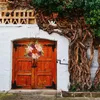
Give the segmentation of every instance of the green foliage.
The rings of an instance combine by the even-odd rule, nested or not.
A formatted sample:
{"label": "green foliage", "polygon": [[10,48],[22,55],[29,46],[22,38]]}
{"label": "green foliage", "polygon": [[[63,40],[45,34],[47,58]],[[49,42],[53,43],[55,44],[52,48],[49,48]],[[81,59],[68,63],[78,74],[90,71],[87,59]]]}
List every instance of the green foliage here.
{"label": "green foliage", "polygon": [[59,0],[32,0],[32,5],[36,7],[37,8],[45,10],[45,11],[50,13],[55,12],[62,12],[64,9],[66,4],[66,0],[61,0],[63,1]]}
{"label": "green foliage", "polygon": [[91,91],[98,92],[100,91],[100,90],[100,82],[95,88],[95,85],[93,83],[89,91],[90,91],[93,92]]}
{"label": "green foliage", "polygon": [[90,25],[94,31],[94,33],[95,35],[100,37],[100,0],[92,0],[92,2],[88,2],[88,4],[86,6],[84,15],[86,20],[87,24],[91,24]]}
{"label": "green foliage", "polygon": [[87,14],[86,19],[87,23],[91,25],[92,26],[100,25],[100,9],[96,9],[98,10],[95,9],[93,10],[92,10]]}
{"label": "green foliage", "polygon": [[[67,8],[74,9],[79,9],[79,8],[83,10],[83,14],[85,18],[87,24],[89,24],[94,31],[94,33],[95,35],[100,37],[100,0],[73,0],[73,2],[69,3],[67,7]],[[80,13],[79,11],[78,13]]]}
{"label": "green foliage", "polygon": [[35,8],[39,9],[43,9],[42,10],[49,13],[56,12],[61,13],[58,15],[62,15],[66,16],[66,15],[70,17],[74,17],[74,15],[79,17],[80,16],[84,16],[87,23],[87,24],[91,24],[90,25],[94,31],[95,33],[95,35],[100,36],[100,0],[32,0],[32,4]]}
{"label": "green foliage", "polygon": [[94,34],[98,37],[100,37],[100,27],[94,29]]}
{"label": "green foliage", "polygon": [[77,92],[81,90],[81,84],[77,83],[75,84],[71,84],[69,91],[73,92],[77,91]]}

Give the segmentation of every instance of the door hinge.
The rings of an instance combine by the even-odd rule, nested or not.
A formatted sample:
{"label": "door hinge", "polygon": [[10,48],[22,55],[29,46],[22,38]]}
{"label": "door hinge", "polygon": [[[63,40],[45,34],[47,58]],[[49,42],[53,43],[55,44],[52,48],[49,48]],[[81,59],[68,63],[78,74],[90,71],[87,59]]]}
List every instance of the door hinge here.
{"label": "door hinge", "polygon": [[16,82],[15,80],[13,84],[12,82],[12,89],[22,88],[22,86],[17,86]]}
{"label": "door hinge", "polygon": [[24,44],[20,44],[14,43],[14,45],[13,45],[15,49],[16,51],[17,49],[17,47],[27,46]]}
{"label": "door hinge", "polygon": [[55,43],[53,44],[46,44],[43,46],[52,47],[52,51],[54,52],[55,47],[56,49],[56,44]]}
{"label": "door hinge", "polygon": [[52,85],[50,86],[46,86],[44,87],[51,89],[49,88],[53,89],[56,89],[56,85],[52,80]]}

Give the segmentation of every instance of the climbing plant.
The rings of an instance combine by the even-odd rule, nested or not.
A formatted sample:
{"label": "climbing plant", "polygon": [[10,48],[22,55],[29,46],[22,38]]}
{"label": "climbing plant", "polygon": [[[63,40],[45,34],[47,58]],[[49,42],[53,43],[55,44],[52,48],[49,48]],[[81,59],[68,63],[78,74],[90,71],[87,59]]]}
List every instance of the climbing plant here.
{"label": "climbing plant", "polygon": [[95,35],[100,36],[100,5],[99,7],[100,3],[100,0],[32,0],[32,5],[36,7],[37,9],[41,9],[41,7],[43,11],[44,9],[44,11],[49,13],[56,12],[60,13],[60,16],[64,16],[69,17],[67,16],[74,18],[72,17],[79,16],[83,16],[85,17],[85,21],[91,26],[95,34]]}

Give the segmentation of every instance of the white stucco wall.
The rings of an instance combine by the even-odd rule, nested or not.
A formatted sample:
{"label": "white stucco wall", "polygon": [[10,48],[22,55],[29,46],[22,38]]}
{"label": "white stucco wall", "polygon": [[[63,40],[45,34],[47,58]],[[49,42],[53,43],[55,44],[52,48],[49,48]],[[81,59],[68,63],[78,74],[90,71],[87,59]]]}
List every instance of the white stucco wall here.
{"label": "white stucco wall", "polygon": [[[14,40],[26,38],[39,38],[53,40],[57,41],[57,59],[62,61],[62,63],[67,64],[68,64],[68,51],[69,43],[67,39],[66,38],[55,33],[54,33],[50,35],[46,32],[43,31],[39,29],[37,25],[0,25],[0,91],[7,91],[11,89],[12,72],[12,41]],[[69,84],[69,80],[68,65],[63,65],[59,64],[59,61],[57,64],[57,90],[61,90],[68,91]]]}
{"label": "white stucco wall", "polygon": [[[94,54],[91,66],[91,80],[94,81],[95,75],[97,70],[99,66],[98,59],[98,50],[96,49],[94,49]],[[88,48],[87,52],[87,56],[90,60],[90,52],[91,54],[90,48]]]}

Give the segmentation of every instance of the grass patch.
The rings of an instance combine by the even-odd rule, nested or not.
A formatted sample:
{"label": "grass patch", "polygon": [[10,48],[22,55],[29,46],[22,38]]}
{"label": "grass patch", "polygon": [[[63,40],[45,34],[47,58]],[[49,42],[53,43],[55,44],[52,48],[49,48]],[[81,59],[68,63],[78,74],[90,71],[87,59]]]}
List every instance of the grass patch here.
{"label": "grass patch", "polygon": [[8,93],[0,93],[0,100],[13,100],[15,99],[11,99],[13,98],[17,95],[14,94]]}

